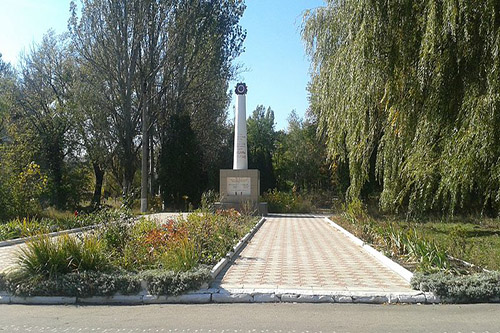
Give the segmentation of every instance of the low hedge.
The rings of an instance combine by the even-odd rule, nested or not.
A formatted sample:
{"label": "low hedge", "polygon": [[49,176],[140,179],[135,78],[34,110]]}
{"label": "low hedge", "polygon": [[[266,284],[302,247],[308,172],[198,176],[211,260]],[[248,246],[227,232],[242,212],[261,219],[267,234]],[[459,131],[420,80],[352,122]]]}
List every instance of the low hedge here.
{"label": "low hedge", "polygon": [[65,274],[54,278],[33,277],[28,279],[18,277],[14,274],[6,275],[0,275],[0,289],[17,296],[63,296],[76,297],[109,296],[117,294],[127,295],[138,294],[141,290],[141,280],[146,281],[148,292],[153,295],[177,295],[183,292],[201,287],[205,283],[211,281],[210,269],[204,266],[185,272],[177,272],[157,270],[138,273],[123,272],[105,273],[92,271]]}
{"label": "low hedge", "polygon": [[20,279],[14,275],[8,275],[6,279],[6,286],[7,291],[16,296],[60,296],[79,297],[102,296],[110,296],[118,293],[126,295],[139,293],[141,287],[141,283],[138,275],[127,273],[106,273],[87,271],[86,272],[70,273],[51,278],[46,279],[39,276],[26,279]]}
{"label": "low hedge", "polygon": [[155,295],[178,295],[186,291],[199,289],[203,284],[211,282],[212,277],[208,266],[200,266],[199,268],[185,272],[179,272],[160,270],[152,270],[141,273],[142,279],[147,282],[147,287],[150,294]]}
{"label": "low hedge", "polygon": [[412,277],[411,284],[414,289],[426,292],[432,292],[441,297],[443,301],[453,303],[470,303],[477,302],[500,301],[500,272],[477,273],[472,275],[454,275],[441,272],[433,274],[427,274],[417,273]]}

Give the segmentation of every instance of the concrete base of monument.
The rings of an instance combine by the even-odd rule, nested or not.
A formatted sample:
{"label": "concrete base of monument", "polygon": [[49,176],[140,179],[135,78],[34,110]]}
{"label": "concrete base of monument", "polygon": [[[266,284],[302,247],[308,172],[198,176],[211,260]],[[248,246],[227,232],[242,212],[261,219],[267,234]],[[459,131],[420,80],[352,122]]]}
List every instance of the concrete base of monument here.
{"label": "concrete base of monument", "polygon": [[267,215],[267,203],[259,203],[260,187],[260,171],[255,169],[244,170],[220,169],[220,203],[215,204],[217,208],[228,209],[233,208],[241,212],[248,213],[253,213],[256,215]]}

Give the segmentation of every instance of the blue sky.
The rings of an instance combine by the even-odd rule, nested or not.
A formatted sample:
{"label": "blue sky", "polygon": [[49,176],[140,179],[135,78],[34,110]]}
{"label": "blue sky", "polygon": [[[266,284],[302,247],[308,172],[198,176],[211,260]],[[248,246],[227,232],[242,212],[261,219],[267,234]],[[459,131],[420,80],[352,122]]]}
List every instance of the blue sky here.
{"label": "blue sky", "polygon": [[[285,129],[287,124],[286,120],[290,112],[294,109],[303,116],[308,107],[307,90],[309,62],[305,55],[300,33],[302,14],[304,10],[324,5],[324,0],[246,0],[247,8],[240,24],[247,30],[247,38],[245,44],[245,51],[237,61],[246,71],[241,72],[237,81],[245,81],[249,88],[247,99],[247,117],[260,104],[271,107],[275,112],[277,129]],[[15,64],[20,52],[24,49],[28,51],[33,42],[39,42],[46,31],[51,28],[60,33],[65,31],[69,14],[69,0],[2,0],[0,11],[0,50],[4,60]],[[229,111],[231,118],[234,102],[234,97]],[[232,88],[236,81],[231,83]]]}

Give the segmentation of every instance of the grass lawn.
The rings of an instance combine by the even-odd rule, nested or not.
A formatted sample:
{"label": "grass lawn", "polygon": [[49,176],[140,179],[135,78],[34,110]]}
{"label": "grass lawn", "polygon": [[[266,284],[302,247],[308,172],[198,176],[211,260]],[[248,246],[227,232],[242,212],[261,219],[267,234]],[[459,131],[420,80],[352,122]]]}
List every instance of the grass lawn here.
{"label": "grass lawn", "polygon": [[[366,242],[370,243],[387,254],[397,258],[399,262],[409,269],[426,271],[430,269],[430,265],[421,265],[422,259],[407,254],[409,249],[422,247],[422,253],[434,251],[460,259],[489,270],[500,270],[500,219],[483,218],[479,217],[457,218],[446,220],[434,219],[430,218],[425,221],[413,222],[408,222],[401,218],[392,216],[386,217],[363,216],[355,218],[346,214],[341,214],[331,218],[337,223]],[[408,235],[408,242],[400,246],[399,237]],[[395,249],[399,246],[404,249]]]}
{"label": "grass lawn", "polygon": [[[449,222],[436,222],[418,223],[414,225],[423,237],[436,243],[447,251],[449,255],[466,261],[490,270],[500,270],[500,219],[484,219],[478,218],[464,221],[457,220]],[[399,222],[403,227],[405,222]]]}

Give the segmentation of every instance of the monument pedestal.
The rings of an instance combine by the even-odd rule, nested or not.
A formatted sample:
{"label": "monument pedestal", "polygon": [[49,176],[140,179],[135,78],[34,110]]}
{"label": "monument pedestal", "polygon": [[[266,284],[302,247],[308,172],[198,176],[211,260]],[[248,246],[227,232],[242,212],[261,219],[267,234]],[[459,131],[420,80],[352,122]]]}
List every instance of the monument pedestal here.
{"label": "monument pedestal", "polygon": [[220,192],[221,202],[216,204],[216,207],[224,209],[228,209],[232,208],[241,212],[252,213],[265,216],[267,213],[267,203],[259,203],[260,189],[260,174],[259,170],[252,169],[240,170],[222,169],[220,172]]}

